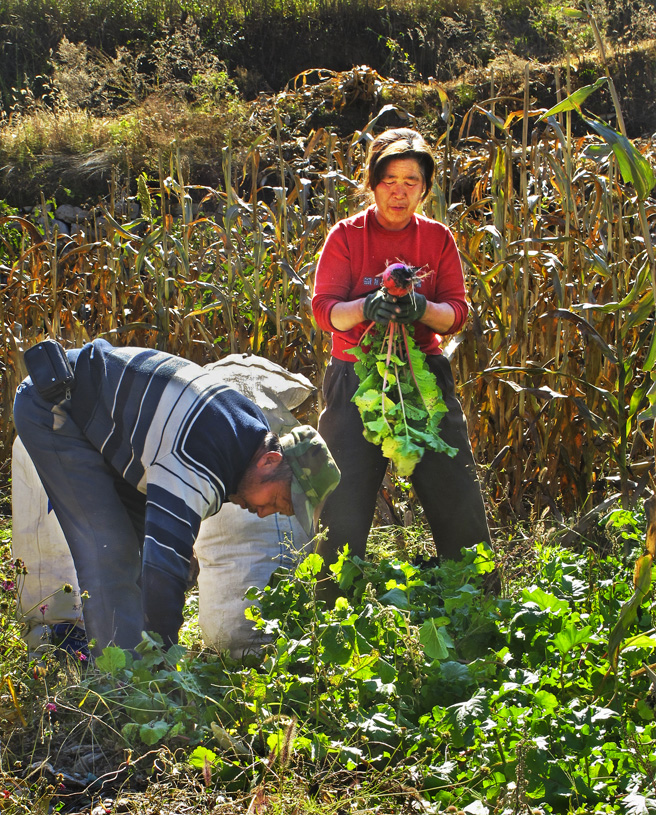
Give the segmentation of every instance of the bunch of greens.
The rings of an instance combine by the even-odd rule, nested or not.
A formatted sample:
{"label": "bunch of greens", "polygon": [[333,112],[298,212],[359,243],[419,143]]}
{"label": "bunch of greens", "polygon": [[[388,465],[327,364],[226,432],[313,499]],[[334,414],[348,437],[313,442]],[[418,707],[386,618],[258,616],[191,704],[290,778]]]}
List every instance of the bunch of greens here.
{"label": "bunch of greens", "polygon": [[458,451],[446,443],[439,435],[439,424],[447,409],[433,374],[427,366],[425,354],[416,346],[410,329],[401,324],[390,322],[385,328],[374,323],[362,338],[360,345],[350,351],[356,358],[355,371],[361,383],[352,400],[357,406],[362,418],[365,439],[381,447],[383,454],[393,462],[400,476],[410,476],[426,450],[431,449],[454,457]]}

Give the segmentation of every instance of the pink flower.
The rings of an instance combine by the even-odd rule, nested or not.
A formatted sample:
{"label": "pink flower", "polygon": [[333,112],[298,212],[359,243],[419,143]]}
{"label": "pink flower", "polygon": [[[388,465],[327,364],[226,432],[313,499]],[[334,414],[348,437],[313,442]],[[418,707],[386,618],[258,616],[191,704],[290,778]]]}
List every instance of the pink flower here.
{"label": "pink flower", "polygon": [[49,711],[53,712],[57,711],[57,707],[55,703],[51,702],[49,702],[45,705],[45,709]]}
{"label": "pink flower", "polygon": [[48,608],[48,604],[44,604],[39,607],[40,613],[43,615],[41,616],[45,616],[45,612],[46,612]]}
{"label": "pink flower", "polygon": [[78,657],[80,661],[87,661],[88,657],[80,651],[77,651],[75,652]]}
{"label": "pink flower", "polygon": [[2,582],[2,589],[5,591],[12,591],[15,587],[15,582],[12,580],[6,580]]}

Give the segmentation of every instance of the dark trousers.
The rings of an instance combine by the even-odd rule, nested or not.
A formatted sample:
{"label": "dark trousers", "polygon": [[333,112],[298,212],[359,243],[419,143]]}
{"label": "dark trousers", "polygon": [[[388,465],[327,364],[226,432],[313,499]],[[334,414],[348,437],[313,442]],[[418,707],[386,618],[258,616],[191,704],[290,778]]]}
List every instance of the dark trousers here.
{"label": "dark trousers", "polygon": [[65,400],[55,404],[42,400],[28,377],[18,388],[14,405],[14,420],[17,431],[33,461],[60,524],[73,558],[81,591],[90,594],[83,604],[83,615],[88,638],[96,641],[95,655],[111,642],[123,648],[134,648],[141,640],[141,631],[145,628],[140,589],[141,562],[146,498],[119,477],[87,439],[70,416],[70,403]]}
{"label": "dark trousers", "polygon": [[[332,358],[327,368],[323,386],[325,407],[319,419],[319,429],[341,471],[341,482],[328,498],[321,515],[322,525],[327,528],[327,539],[319,545],[318,551],[328,563],[334,561],[339,550],[348,542],[351,554],[364,558],[367,540],[374,515],[377,493],[384,477],[388,461],[382,454],[380,447],[369,442],[363,437],[363,425],[357,408],[351,399],[360,384],[352,363]],[[443,356],[427,356],[427,363],[435,375],[448,409],[440,424],[440,436],[459,451],[453,459],[442,453],[427,450],[409,479],[423,507],[439,556],[459,560],[462,548],[490,541],[490,534],[463,411],[456,396],[450,364]]]}

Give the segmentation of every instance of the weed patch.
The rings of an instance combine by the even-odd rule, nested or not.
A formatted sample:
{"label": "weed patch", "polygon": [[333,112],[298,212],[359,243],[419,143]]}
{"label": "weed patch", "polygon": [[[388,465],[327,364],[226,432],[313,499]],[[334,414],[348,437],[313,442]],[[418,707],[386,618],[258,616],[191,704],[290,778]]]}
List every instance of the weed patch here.
{"label": "weed patch", "polygon": [[[293,572],[279,570],[266,588],[248,593],[257,603],[246,614],[270,640],[263,653],[235,660],[221,654],[176,645],[165,653],[156,639],[144,634],[137,659],[117,647],[106,648],[92,669],[69,663],[32,680],[18,674],[15,685],[34,740],[32,765],[41,768],[30,789],[47,776],[46,764],[61,775],[65,789],[50,791],[52,804],[96,794],[114,802],[122,795],[145,796],[164,781],[171,800],[193,793],[195,807],[262,807],[283,812],[292,787],[309,812],[321,804],[326,812],[339,812],[339,787],[347,786],[366,811],[399,812],[418,806],[435,813],[454,807],[484,814],[528,807],[542,813],[634,812],[637,801],[650,813],[656,793],[651,762],[656,735],[650,675],[645,668],[655,648],[652,588],[623,634],[614,666],[609,657],[609,638],[631,596],[633,562],[640,549],[639,516],[620,511],[603,519],[610,532],[631,544],[604,555],[587,548],[575,553],[552,543],[534,548],[535,564],[525,585],[500,596],[486,591],[487,577],[496,567],[492,553],[483,546],[465,552],[463,562],[420,566],[390,555],[375,563],[342,555],[331,571],[340,593],[333,609],[324,605],[317,581],[322,559],[312,554]],[[4,754],[4,783],[11,799],[19,802],[25,771],[10,734]],[[31,708],[24,703],[27,692],[35,699]]]}

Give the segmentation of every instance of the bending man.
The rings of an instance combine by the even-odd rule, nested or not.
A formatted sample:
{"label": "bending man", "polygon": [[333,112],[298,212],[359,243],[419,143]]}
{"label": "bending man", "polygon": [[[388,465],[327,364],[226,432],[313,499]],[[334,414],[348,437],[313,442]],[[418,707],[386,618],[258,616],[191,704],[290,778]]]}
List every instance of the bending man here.
{"label": "bending man", "polygon": [[74,561],[81,591],[89,593],[83,611],[88,636],[97,654],[110,642],[130,650],[140,642],[142,629],[159,633],[167,646],[177,642],[193,547],[202,520],[218,511],[227,500],[263,517],[278,512],[296,516],[309,535],[325,499],[339,481],[339,471],[321,438],[310,426],[296,428],[281,438],[270,432],[265,415],[252,401],[218,381],[210,371],[178,357],[152,349],[115,348],[102,339],[67,353],[76,374],[72,391],[54,404],[41,397],[29,377],[18,387],[14,405],[14,424],[34,463],[64,533]]}

